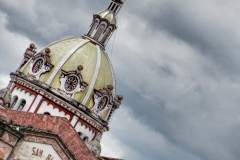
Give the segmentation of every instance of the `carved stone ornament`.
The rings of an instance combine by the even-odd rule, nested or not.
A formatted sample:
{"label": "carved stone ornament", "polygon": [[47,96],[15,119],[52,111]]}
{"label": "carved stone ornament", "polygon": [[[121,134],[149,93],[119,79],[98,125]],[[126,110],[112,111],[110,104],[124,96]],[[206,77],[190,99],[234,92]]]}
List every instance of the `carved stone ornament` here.
{"label": "carved stone ornament", "polygon": [[30,45],[26,50],[24,54],[24,58],[19,68],[17,69],[19,70],[33,57],[36,52],[35,49],[36,49],[35,44],[31,43]]}
{"label": "carved stone ornament", "polygon": [[93,141],[85,143],[90,150],[91,150],[93,154],[99,156],[101,153],[101,144],[97,141]]}
{"label": "carved stone ornament", "polygon": [[94,94],[93,97],[94,101],[94,105],[91,110],[96,114],[101,117],[104,112],[112,107],[114,103],[113,98],[112,92],[113,88],[113,86],[112,85],[108,85],[107,88],[106,88],[99,90],[94,90]]}
{"label": "carved stone ornament", "polygon": [[122,99],[123,101],[123,96],[121,95],[117,95],[114,99],[114,103],[108,115],[107,120],[109,122],[112,116],[115,111],[115,110],[119,108],[121,104]]}
{"label": "carved stone ornament", "polygon": [[30,66],[29,75],[34,77],[35,79],[39,80],[40,75],[46,72],[49,72],[54,66],[51,64],[50,53],[51,52],[49,48],[47,48],[46,47],[45,52],[42,52],[35,55],[32,59],[30,63]]}
{"label": "carved stone ornament", "polygon": [[82,76],[80,72],[83,68],[82,64],[81,66],[80,64],[75,71],[68,71],[70,72],[64,71],[62,68],[61,72],[62,71],[60,76],[60,80],[61,84],[59,90],[60,88],[59,92],[64,94],[72,98],[74,98],[75,93],[83,91],[88,85],[85,81],[84,83]]}
{"label": "carved stone ornament", "polygon": [[9,89],[5,88],[3,89],[1,89],[0,92],[0,108],[3,108],[1,107],[5,108],[9,108],[10,107],[11,99],[11,93]]}

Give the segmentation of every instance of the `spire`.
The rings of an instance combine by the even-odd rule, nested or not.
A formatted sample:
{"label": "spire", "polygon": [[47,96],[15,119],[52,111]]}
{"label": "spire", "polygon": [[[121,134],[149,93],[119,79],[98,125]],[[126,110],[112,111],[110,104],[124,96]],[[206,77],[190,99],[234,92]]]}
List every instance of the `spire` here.
{"label": "spire", "polygon": [[92,42],[99,45],[100,47],[104,49],[111,36],[113,33],[117,28],[117,23],[116,16],[117,14],[120,10],[124,2],[123,0],[112,0],[112,1],[107,9],[98,13],[93,15],[93,19],[92,23],[89,28],[88,32],[84,35],[84,37],[89,39]]}

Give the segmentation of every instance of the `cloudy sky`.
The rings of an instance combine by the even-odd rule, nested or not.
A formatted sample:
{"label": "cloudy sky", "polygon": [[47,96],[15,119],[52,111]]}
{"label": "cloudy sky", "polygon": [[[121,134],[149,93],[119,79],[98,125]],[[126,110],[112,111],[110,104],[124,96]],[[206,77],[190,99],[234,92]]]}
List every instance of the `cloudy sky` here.
{"label": "cloudy sky", "polygon": [[[111,58],[117,79],[117,94],[124,94],[124,102],[116,113],[110,125],[110,131],[103,136],[102,145],[102,155],[122,158],[130,160],[240,160],[240,154],[240,15],[240,1],[233,0],[127,0],[118,16],[118,30],[115,35],[116,39],[110,41],[106,50]],[[52,42],[67,37],[77,37],[83,35],[87,30],[92,20],[92,14],[102,10],[108,7],[110,0],[50,0],[0,0],[0,88],[6,87],[9,79],[9,73],[15,71],[22,60],[24,52],[31,42],[35,43],[38,50]]]}

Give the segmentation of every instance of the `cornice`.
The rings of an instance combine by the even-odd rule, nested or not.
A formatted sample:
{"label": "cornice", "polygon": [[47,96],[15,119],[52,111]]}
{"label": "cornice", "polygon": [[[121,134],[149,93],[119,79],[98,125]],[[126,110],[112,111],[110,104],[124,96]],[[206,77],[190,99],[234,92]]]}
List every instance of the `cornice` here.
{"label": "cornice", "polygon": [[105,132],[105,131],[109,130],[108,124],[107,122],[102,120],[99,116],[95,115],[92,111],[83,105],[76,101],[66,96],[60,95],[59,94],[56,89],[50,87],[50,86],[43,83],[37,80],[33,80],[29,79],[26,75],[24,75],[20,72],[10,73],[11,79],[14,83],[18,84],[17,87],[23,86],[22,87],[21,89],[25,89],[30,90],[54,102],[55,104],[60,106],[72,113],[91,125],[92,126],[97,130],[101,132]]}

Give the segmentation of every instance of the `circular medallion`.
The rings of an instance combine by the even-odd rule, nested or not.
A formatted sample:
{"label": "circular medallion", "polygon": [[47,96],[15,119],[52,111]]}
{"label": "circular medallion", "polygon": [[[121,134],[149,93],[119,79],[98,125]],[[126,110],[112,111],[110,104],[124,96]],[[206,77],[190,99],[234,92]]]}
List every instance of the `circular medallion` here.
{"label": "circular medallion", "polygon": [[38,59],[35,63],[32,68],[32,72],[35,73],[39,72],[43,66],[43,59]]}
{"label": "circular medallion", "polygon": [[108,100],[109,99],[105,96],[103,97],[102,98],[99,103],[97,109],[99,110],[103,110],[107,104]]}
{"label": "circular medallion", "polygon": [[70,78],[69,76],[65,82],[65,90],[69,92],[73,91],[77,86],[78,84],[78,80],[76,76],[70,76]]}

